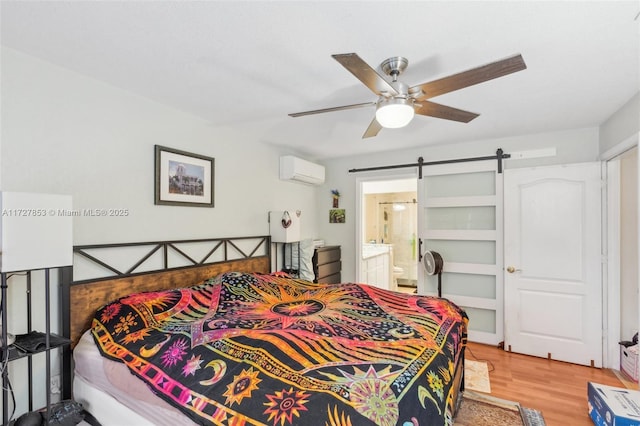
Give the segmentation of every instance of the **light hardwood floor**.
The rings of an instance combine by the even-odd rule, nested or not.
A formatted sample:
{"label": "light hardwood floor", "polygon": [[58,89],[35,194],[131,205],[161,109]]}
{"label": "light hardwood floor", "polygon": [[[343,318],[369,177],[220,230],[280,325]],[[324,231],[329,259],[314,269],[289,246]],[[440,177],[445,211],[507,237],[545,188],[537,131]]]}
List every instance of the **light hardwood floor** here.
{"label": "light hardwood floor", "polygon": [[522,406],[536,409],[542,412],[547,426],[592,426],[593,424],[588,415],[587,402],[587,383],[591,381],[607,385],[625,387],[612,370],[594,368],[507,352],[495,347],[469,342],[466,357],[469,359],[489,362],[491,394],[496,397],[519,402]]}

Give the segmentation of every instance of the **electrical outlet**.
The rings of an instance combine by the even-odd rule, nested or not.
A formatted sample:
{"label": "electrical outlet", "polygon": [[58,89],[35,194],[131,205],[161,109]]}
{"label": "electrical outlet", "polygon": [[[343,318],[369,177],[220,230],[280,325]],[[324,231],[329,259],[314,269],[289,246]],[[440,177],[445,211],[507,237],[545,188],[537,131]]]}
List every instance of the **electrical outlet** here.
{"label": "electrical outlet", "polygon": [[53,394],[59,394],[61,393],[60,384],[60,375],[56,375],[51,377],[50,384],[50,393]]}

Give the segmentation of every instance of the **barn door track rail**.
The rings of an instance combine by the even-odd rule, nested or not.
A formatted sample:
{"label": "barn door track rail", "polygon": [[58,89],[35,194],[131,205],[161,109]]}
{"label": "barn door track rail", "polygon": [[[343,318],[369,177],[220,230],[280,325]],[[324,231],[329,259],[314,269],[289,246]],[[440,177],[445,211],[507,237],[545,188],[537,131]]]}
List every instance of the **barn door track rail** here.
{"label": "barn door track rail", "polygon": [[405,168],[418,167],[419,175],[419,179],[422,179],[422,167],[427,166],[444,164],[457,163],[491,160],[497,160],[498,164],[498,173],[502,173],[503,169],[503,160],[511,157],[511,154],[505,154],[501,148],[498,148],[495,155],[489,156],[464,158],[445,160],[426,162],[424,161],[423,157],[419,157],[417,163],[401,164],[355,169],[350,169],[348,173],[353,173],[373,171],[394,169]]}

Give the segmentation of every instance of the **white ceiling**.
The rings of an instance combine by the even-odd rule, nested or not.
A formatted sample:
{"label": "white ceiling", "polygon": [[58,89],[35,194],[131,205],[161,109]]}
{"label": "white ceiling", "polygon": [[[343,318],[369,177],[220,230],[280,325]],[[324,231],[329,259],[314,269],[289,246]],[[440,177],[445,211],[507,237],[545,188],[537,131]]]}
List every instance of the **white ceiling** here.
{"label": "white ceiling", "polygon": [[[429,145],[494,138],[558,130],[598,126],[639,91],[640,2],[512,1],[296,1],[1,1],[1,44],[46,60],[208,120],[213,127],[235,128],[242,137],[286,147],[310,158],[319,159]],[[517,73],[434,98],[435,102],[482,114],[468,125],[419,115],[405,129],[383,129],[376,138],[361,139],[374,114],[374,107],[293,118],[288,113],[377,100],[375,95],[332,58],[330,54],[355,52],[375,69],[388,56],[406,56],[410,65],[399,79],[412,86],[521,53],[528,68]]]}

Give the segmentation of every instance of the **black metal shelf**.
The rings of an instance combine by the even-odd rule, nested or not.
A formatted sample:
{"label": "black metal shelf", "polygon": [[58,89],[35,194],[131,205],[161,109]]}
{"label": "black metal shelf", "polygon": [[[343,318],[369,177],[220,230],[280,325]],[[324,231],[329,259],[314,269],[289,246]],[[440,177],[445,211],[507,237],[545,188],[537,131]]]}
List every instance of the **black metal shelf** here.
{"label": "black metal shelf", "polygon": [[[16,338],[15,343],[9,346],[9,356],[8,361],[13,361],[22,358],[34,355],[62,347],[71,343],[71,340],[53,333],[50,336],[49,348],[46,348],[45,333],[35,332],[34,332],[23,335],[17,335]],[[39,345],[36,348],[28,349],[31,345],[25,344],[28,338],[33,338],[37,336]],[[0,359],[4,359],[4,352],[2,348],[0,348]]]}
{"label": "black metal shelf", "polygon": [[[45,308],[44,317],[45,332],[34,331],[32,325],[32,317],[33,313],[31,296],[32,294],[31,271],[27,271],[23,274],[26,278],[26,303],[27,333],[16,336],[15,342],[7,347],[0,345],[0,359],[4,367],[1,372],[2,382],[2,424],[7,426],[9,419],[9,369],[8,362],[23,358],[27,359],[28,379],[28,411],[34,411],[34,385],[32,357],[43,352],[45,356],[46,415],[44,423],[48,423],[51,404],[51,351],[56,350],[70,344],[70,340],[51,332],[50,293],[50,268],[44,268],[44,294]],[[0,332],[0,342],[8,342],[7,300],[8,280],[11,275],[3,271],[1,274],[0,295],[2,325],[5,325]],[[47,348],[47,338],[49,343]]]}

